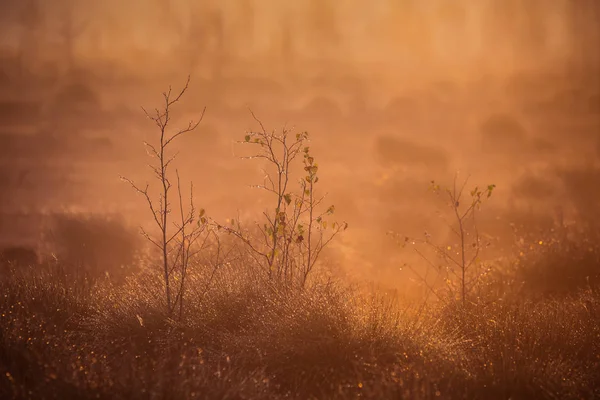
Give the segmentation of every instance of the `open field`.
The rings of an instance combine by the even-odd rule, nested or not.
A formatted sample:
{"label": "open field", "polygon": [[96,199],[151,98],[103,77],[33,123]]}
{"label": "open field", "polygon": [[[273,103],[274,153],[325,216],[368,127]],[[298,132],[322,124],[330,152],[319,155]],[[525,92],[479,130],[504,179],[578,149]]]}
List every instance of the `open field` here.
{"label": "open field", "polygon": [[0,399],[600,399],[600,188],[600,3],[593,0],[464,1],[304,0],[289,3],[272,0],[151,0],[123,2],[8,0],[0,3]]}

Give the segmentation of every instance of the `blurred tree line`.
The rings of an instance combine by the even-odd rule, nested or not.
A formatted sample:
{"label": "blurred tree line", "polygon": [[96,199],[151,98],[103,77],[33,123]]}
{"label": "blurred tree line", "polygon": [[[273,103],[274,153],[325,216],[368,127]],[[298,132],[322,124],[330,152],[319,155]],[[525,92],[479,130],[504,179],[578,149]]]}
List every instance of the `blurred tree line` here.
{"label": "blurred tree line", "polygon": [[192,68],[207,67],[217,76],[226,65],[246,56],[265,55],[272,63],[283,63],[291,67],[301,57],[336,59],[371,57],[370,48],[376,49],[383,57],[394,56],[430,61],[449,62],[461,58],[455,56],[481,57],[485,48],[493,48],[496,56],[519,61],[535,61],[547,53],[558,53],[576,62],[598,63],[600,57],[594,49],[600,44],[600,2],[593,0],[557,0],[550,3],[543,0],[488,0],[475,3],[467,1],[372,0],[350,0],[342,4],[331,0],[301,0],[294,2],[250,0],[223,1],[211,0],[165,0],[133,1],[125,5],[114,0],[99,2],[68,0],[4,0],[0,6],[1,19],[12,21],[1,29],[12,29],[11,37],[18,50],[18,59],[23,66],[35,61],[43,51],[50,51],[62,61],[68,70],[74,68],[79,50],[103,52],[129,41],[156,47],[159,40],[168,41],[168,56]]}

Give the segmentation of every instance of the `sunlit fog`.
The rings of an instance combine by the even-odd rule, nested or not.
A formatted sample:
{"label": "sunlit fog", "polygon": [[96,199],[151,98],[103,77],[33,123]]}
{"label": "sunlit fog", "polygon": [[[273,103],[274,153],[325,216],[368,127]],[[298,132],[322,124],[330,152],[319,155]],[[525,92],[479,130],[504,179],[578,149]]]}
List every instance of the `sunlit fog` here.
{"label": "sunlit fog", "polygon": [[[184,315],[184,278],[189,259],[201,265],[214,258],[216,265],[254,264],[283,279],[307,285],[313,275],[395,292],[407,302],[439,302],[438,287],[453,286],[456,300],[481,294],[479,276],[466,287],[467,274],[496,278],[495,266],[523,265],[530,251],[556,251],[548,244],[585,236],[585,249],[596,257],[591,272],[581,272],[580,282],[600,282],[598,251],[590,233],[600,225],[600,1],[594,0],[108,0],[2,0],[0,6],[0,244],[5,258],[29,257],[35,265],[67,260],[106,279],[130,277],[128,264],[164,272],[168,306]],[[160,180],[161,123],[165,122],[165,98],[172,100],[164,136],[178,135],[167,147],[168,181]],[[181,293],[169,298],[168,256],[176,272],[179,264]],[[163,220],[169,228],[182,253],[167,254]],[[274,136],[288,135],[287,150],[265,146]],[[554,386],[556,398],[586,398],[592,392],[561,392]],[[288,174],[285,166],[296,139],[298,154]],[[289,391],[310,398],[330,398],[330,394]],[[184,209],[190,211],[192,230],[185,231]],[[0,373],[11,370],[0,354]],[[422,398],[435,397],[436,390],[423,389]],[[282,176],[290,182],[277,198]],[[168,183],[170,191],[165,214],[164,189]],[[271,162],[281,151],[281,165]]]}

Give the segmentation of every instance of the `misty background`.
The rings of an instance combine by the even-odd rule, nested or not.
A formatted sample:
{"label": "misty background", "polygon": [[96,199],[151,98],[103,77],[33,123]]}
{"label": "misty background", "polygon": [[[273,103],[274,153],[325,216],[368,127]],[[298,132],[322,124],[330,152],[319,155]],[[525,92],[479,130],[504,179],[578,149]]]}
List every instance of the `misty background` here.
{"label": "misty background", "polygon": [[198,131],[179,142],[178,167],[184,179],[196,182],[196,203],[218,220],[241,215],[248,225],[264,206],[264,198],[247,186],[262,182],[261,163],[235,158],[241,153],[234,140],[242,140],[246,131],[257,127],[247,108],[251,108],[269,129],[293,128],[309,132],[321,172],[320,189],[337,208],[337,218],[348,221],[351,227],[336,244],[336,261],[375,280],[393,276],[408,256],[385,234],[390,231],[417,236],[428,230],[444,240],[446,228],[436,211],[445,212],[444,204],[427,190],[432,179],[450,184],[457,170],[474,185],[497,184],[497,190],[481,216],[482,232],[489,233],[490,257],[506,251],[514,240],[512,224],[543,230],[559,219],[565,223],[596,221],[600,175],[600,2],[593,0],[467,0],[453,1],[431,0],[299,0],[292,2],[269,0],[143,0],[94,2],[89,0],[3,0],[0,5],[0,237],[2,244],[35,244],[46,213],[61,211],[119,213],[136,226],[149,217],[140,198],[118,178],[121,174],[141,182],[151,178],[142,141],[156,138],[156,129],[139,108],[161,107],[161,93],[171,85],[177,91],[191,74],[190,90],[175,110],[174,129],[208,108]]}

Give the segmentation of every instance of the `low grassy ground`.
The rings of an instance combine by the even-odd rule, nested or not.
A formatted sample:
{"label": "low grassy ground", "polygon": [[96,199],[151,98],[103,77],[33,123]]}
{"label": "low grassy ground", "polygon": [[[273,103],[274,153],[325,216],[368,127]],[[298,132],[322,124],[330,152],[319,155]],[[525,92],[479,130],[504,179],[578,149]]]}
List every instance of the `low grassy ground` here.
{"label": "low grassy ground", "polygon": [[366,293],[338,282],[316,283],[304,291],[282,291],[259,280],[241,266],[224,267],[210,282],[200,268],[190,278],[190,290],[184,317],[171,319],[165,316],[160,276],[142,271],[128,277],[124,283],[114,284],[105,278],[93,283],[49,266],[12,269],[5,265],[0,287],[0,398],[62,399],[79,398],[127,399],[131,398],[166,399],[203,398],[211,399],[354,398],[576,399],[600,397],[600,294],[589,285],[558,296],[531,298],[522,294],[480,298],[464,307],[453,303],[412,308],[403,306],[386,294]]}

